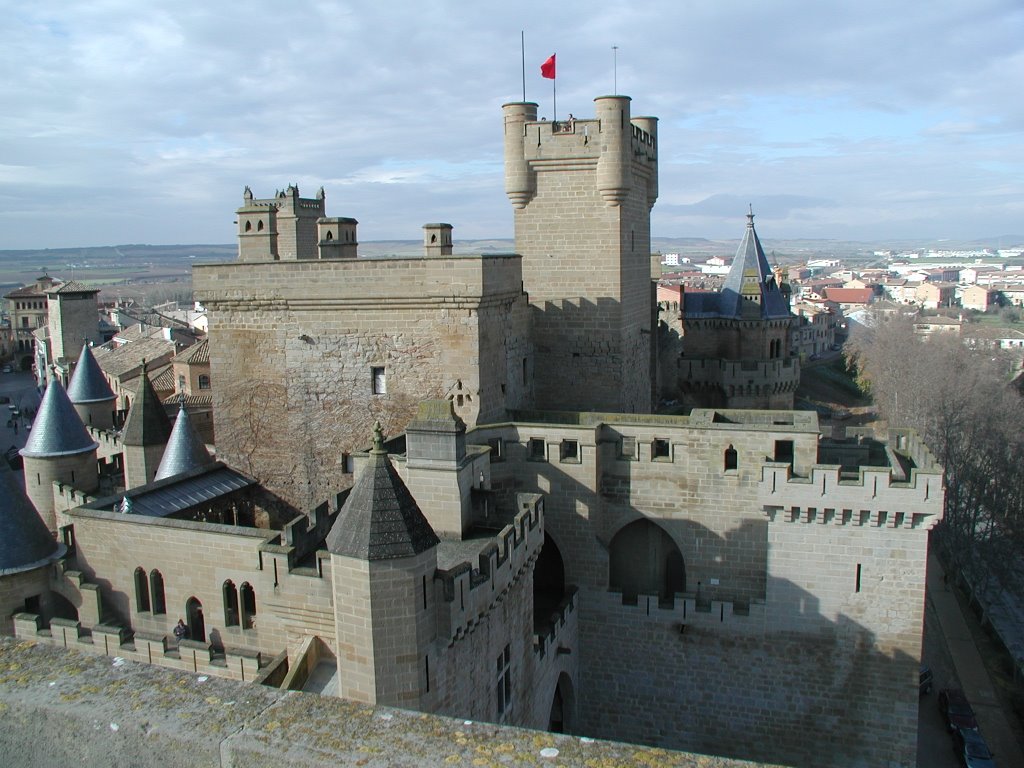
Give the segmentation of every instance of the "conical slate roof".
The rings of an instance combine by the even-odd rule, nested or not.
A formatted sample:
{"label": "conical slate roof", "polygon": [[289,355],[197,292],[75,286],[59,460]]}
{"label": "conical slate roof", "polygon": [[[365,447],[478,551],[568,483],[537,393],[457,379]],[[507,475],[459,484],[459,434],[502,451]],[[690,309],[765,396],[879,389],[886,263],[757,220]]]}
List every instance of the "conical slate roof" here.
{"label": "conical slate roof", "polygon": [[370,453],[368,465],[357,479],[326,540],[327,549],[334,554],[365,560],[384,560],[414,556],[438,545],[439,539],[391,463],[383,444],[383,438],[378,423],[375,427],[374,448]]}
{"label": "conical slate roof", "polygon": [[57,543],[28,498],[5,461],[0,460],[0,576],[7,575],[39,567],[63,555],[66,546]]}
{"label": "conical slate roof", "polygon": [[68,396],[72,403],[83,404],[98,402],[113,401],[116,397],[94,357],[88,344],[84,344],[67,390]]}
{"label": "conical slate roof", "polygon": [[191,423],[190,418],[183,404],[182,404],[162,458],[154,479],[159,480],[213,463],[213,460]]}
{"label": "conical slate roof", "polygon": [[720,315],[724,317],[769,319],[790,316],[789,307],[774,277],[756,233],[753,222],[754,216],[752,212],[747,215],[747,227],[719,297]]}
{"label": "conical slate roof", "polygon": [[164,408],[154,390],[144,365],[136,398],[131,405],[126,422],[122,431],[122,444],[134,446],[146,446],[166,444],[171,434],[171,424]]}
{"label": "conical slate roof", "polygon": [[52,377],[42,400],[31,431],[25,446],[20,452],[22,456],[33,458],[44,458],[77,454],[94,450],[99,447],[99,443],[93,440],[74,408],[64,388],[56,377]]}

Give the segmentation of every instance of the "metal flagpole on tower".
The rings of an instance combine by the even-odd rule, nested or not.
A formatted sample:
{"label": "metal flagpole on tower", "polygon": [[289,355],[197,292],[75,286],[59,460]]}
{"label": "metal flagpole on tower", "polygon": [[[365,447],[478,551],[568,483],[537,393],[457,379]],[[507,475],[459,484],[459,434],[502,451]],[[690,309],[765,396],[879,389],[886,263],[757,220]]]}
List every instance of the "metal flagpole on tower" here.
{"label": "metal flagpole on tower", "polygon": [[524,31],[521,31],[521,43],[522,65],[522,78],[523,102],[526,102],[526,89],[525,46],[525,35]]}
{"label": "metal flagpole on tower", "polygon": [[618,95],[617,82],[617,52],[618,48],[617,44],[612,46],[613,54],[613,95]]}

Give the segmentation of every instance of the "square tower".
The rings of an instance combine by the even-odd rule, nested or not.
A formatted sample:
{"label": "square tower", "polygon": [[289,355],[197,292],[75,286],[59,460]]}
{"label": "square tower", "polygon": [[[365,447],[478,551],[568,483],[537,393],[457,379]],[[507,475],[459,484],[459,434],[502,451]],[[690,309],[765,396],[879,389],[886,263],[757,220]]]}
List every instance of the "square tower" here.
{"label": "square tower", "polygon": [[535,383],[538,408],[646,412],[652,407],[652,329],[654,325],[650,252],[650,210],[657,198],[657,156],[656,117],[631,118],[629,96],[606,96],[595,99],[596,117],[558,122],[538,121],[536,103],[504,104],[506,192],[514,207],[516,251],[523,257],[523,275],[532,310],[536,360]]}

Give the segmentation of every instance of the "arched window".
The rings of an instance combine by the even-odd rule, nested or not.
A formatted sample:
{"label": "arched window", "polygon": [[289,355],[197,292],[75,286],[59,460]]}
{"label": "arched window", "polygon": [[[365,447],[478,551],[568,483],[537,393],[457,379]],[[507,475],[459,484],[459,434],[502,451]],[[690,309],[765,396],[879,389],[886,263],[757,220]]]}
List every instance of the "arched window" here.
{"label": "arched window", "polygon": [[157,570],[152,570],[149,575],[152,606],[152,610],[153,614],[166,614],[166,607],[164,587],[164,581],[161,573]]}
{"label": "arched window", "polygon": [[240,588],[241,608],[241,625],[243,629],[250,629],[255,626],[256,604],[253,587],[248,583],[243,583]]}
{"label": "arched window", "polygon": [[724,471],[737,470],[738,466],[738,453],[731,443],[724,453]]}
{"label": "arched window", "polygon": [[234,583],[230,580],[226,580],[222,586],[225,626],[239,626],[239,606],[238,593]]}
{"label": "arched window", "polygon": [[205,621],[202,604],[195,596],[189,598],[186,604],[186,614],[189,631],[189,639],[205,643],[206,638],[205,625]]}
{"label": "arched window", "polygon": [[326,234],[325,240],[327,241],[331,241],[334,239],[333,234],[330,230]]}
{"label": "arched window", "polygon": [[138,612],[149,612],[151,609],[149,584],[147,578],[146,572],[141,566],[135,569],[134,575],[136,596],[136,608]]}
{"label": "arched window", "polygon": [[262,220],[259,220],[257,224],[257,231],[263,231],[264,227]]}
{"label": "arched window", "polygon": [[246,232],[250,232],[252,228],[252,226],[251,221],[246,221],[244,227],[244,231]]}

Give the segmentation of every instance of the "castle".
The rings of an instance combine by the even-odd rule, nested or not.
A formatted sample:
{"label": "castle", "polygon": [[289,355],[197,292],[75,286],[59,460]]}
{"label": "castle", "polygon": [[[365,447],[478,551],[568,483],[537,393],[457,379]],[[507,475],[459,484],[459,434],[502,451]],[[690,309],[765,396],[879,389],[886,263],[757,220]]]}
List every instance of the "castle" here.
{"label": "castle", "polygon": [[[0,523],[20,536],[0,539],[0,630],[37,640],[197,672],[466,718],[796,765],[914,765],[927,532],[942,517],[943,475],[926,448],[911,431],[892,431],[886,442],[851,429],[842,439],[820,434],[814,412],[696,407],[687,415],[653,415],[652,404],[668,378],[698,379],[688,359],[659,359],[659,321],[652,280],[649,213],[657,195],[657,120],[631,117],[628,96],[598,97],[594,119],[538,121],[535,103],[506,104],[504,110],[506,191],[515,211],[516,254],[455,256],[450,224],[427,224],[419,258],[359,258],[355,219],[325,217],[325,194],[306,200],[295,187],[258,201],[247,188],[238,214],[239,260],[194,268],[195,292],[208,308],[217,452],[213,459],[197,439],[183,406],[172,431],[145,376],[122,434],[83,424],[82,408],[106,401],[84,349],[67,391],[52,379],[24,455],[28,497],[0,470],[8,491]],[[701,320],[724,328],[757,364],[763,391],[723,390],[746,382],[704,377],[720,396],[784,397],[791,378],[776,290],[761,275],[763,256],[750,217],[742,251],[756,262]],[[98,498],[93,469],[120,456],[127,490]],[[175,642],[170,630],[181,615],[190,637]],[[720,344],[708,357],[734,354]]]}

